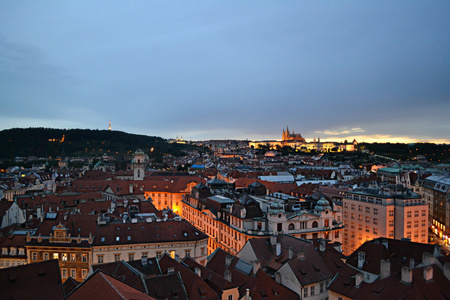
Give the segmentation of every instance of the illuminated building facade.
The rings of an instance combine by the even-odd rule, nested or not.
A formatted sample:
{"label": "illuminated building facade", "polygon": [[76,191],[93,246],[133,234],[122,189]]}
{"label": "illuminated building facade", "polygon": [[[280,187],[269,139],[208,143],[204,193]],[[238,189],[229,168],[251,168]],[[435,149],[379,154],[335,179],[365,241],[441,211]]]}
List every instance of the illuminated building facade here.
{"label": "illuminated building facade", "polygon": [[450,234],[450,176],[429,176],[424,181],[422,187],[422,191],[425,198],[429,204],[433,232],[448,243]]}
{"label": "illuminated building facade", "polygon": [[423,243],[427,243],[428,239],[428,206],[419,195],[405,190],[400,187],[401,191],[397,191],[393,188],[357,189],[347,192],[343,202],[343,219],[344,225],[343,252],[346,256],[354,251],[365,242],[380,237],[385,237],[395,239],[407,238],[414,242]]}

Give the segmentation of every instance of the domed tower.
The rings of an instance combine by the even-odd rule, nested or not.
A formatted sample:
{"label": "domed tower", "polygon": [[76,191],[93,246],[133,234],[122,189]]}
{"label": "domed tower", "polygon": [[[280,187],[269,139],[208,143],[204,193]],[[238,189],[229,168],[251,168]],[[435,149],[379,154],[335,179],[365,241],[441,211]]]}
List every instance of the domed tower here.
{"label": "domed tower", "polygon": [[140,149],[138,149],[135,153],[132,162],[132,167],[134,171],[134,180],[142,180],[144,179],[145,171],[145,153]]}

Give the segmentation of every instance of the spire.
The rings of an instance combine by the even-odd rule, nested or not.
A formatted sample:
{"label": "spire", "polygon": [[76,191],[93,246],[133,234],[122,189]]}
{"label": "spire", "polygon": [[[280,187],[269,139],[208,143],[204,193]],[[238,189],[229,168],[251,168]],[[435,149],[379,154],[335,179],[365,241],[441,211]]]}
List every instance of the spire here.
{"label": "spire", "polygon": [[108,130],[111,131],[111,121],[109,121],[109,123]]}

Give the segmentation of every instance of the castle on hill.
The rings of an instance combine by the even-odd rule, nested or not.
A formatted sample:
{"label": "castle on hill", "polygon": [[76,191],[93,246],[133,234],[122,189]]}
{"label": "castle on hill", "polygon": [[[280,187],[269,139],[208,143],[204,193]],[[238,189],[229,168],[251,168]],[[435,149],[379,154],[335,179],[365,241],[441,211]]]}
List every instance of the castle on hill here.
{"label": "castle on hill", "polygon": [[286,129],[283,129],[281,141],[276,141],[272,140],[266,141],[258,141],[250,142],[249,146],[255,149],[260,148],[258,147],[269,145],[271,149],[277,149],[277,147],[281,147],[288,146],[293,148],[297,148],[303,151],[330,152],[355,151],[357,145],[357,141],[349,142],[346,140],[343,142],[320,142],[320,138],[314,138],[312,142],[307,142],[300,133],[291,133],[287,125]]}

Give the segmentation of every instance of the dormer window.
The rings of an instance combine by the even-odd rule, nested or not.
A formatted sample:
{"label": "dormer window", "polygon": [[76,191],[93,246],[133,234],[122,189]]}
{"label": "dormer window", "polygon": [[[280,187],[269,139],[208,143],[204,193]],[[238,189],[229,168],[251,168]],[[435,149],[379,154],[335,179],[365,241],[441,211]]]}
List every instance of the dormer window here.
{"label": "dormer window", "polygon": [[116,238],[117,243],[118,242],[120,241],[120,237],[118,235]]}
{"label": "dormer window", "polygon": [[101,237],[101,242],[105,242],[105,237],[103,237],[105,236]]}
{"label": "dormer window", "polygon": [[8,255],[8,248],[2,248],[2,255]]}

